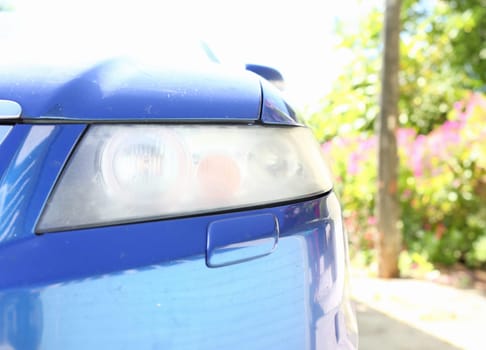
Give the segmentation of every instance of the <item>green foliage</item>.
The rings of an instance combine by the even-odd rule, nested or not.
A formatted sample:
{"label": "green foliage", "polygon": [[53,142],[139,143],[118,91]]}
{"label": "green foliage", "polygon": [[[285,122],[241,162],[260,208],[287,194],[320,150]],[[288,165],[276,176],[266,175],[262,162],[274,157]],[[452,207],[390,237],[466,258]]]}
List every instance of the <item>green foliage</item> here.
{"label": "green foliage", "polygon": [[401,275],[414,278],[423,278],[430,274],[434,272],[434,268],[433,264],[428,261],[424,256],[416,252],[412,253],[406,252],[408,251],[404,251],[400,254],[399,261],[399,267]]}
{"label": "green foliage", "polygon": [[432,14],[427,16],[423,15],[409,16],[408,21],[404,23],[404,33],[402,33],[400,82],[400,101],[399,105],[400,113],[399,120],[403,126],[412,127],[420,133],[427,133],[445,121],[452,104],[463,96],[464,92],[463,82],[468,80],[464,71],[454,69],[446,58],[455,54],[449,38],[449,30],[439,25],[441,3],[439,2]]}
{"label": "green foliage", "polygon": [[449,32],[454,55],[450,57],[451,64],[465,71],[471,79],[471,88],[477,88],[485,90],[486,78],[486,0],[445,0],[453,16],[448,16],[447,8],[442,9],[444,30]]}
{"label": "green foliage", "polygon": [[[400,91],[400,114],[399,118],[401,126],[412,127],[421,134],[426,134],[445,121],[453,103],[465,96],[466,89],[484,89],[486,69],[485,65],[486,48],[485,29],[486,8],[477,1],[466,1],[470,6],[464,11],[464,1],[437,1],[431,9],[431,2],[407,0],[403,5],[402,15]],[[350,135],[364,132],[371,133],[379,111],[378,106],[381,59],[381,35],[383,19],[383,13],[375,8],[370,11],[356,27],[340,23],[335,29],[341,40],[337,48],[351,58],[334,85],[331,93],[324,97],[320,103],[319,111],[311,114],[308,123],[321,141],[329,140],[337,135]]]}
{"label": "green foliage", "polygon": [[322,141],[327,140],[337,135],[348,134],[365,130],[372,130],[374,122],[378,114],[378,92],[380,61],[380,54],[379,50],[381,26],[383,14],[375,9],[356,27],[349,27],[343,24],[338,24],[336,30],[341,40],[336,50],[342,50],[344,55],[351,58],[334,84],[332,92],[321,100],[321,104],[318,112],[312,114],[308,122],[315,132],[317,137]]}
{"label": "green foliage", "polygon": [[0,0],[0,12],[5,11],[12,11],[14,9],[13,2],[10,0]]}
{"label": "green foliage", "polygon": [[468,256],[468,260],[469,264],[475,266],[486,265],[486,235],[483,235],[482,237],[475,242],[473,248],[472,252]]}
{"label": "green foliage", "polygon": [[[416,264],[420,263],[415,253],[423,257],[424,261],[449,265],[460,261],[472,267],[486,267],[486,142],[486,97],[478,94],[471,94],[468,98],[455,105],[455,109],[448,113],[448,120],[429,134],[419,136],[415,130],[408,128],[400,128],[398,133],[399,154],[402,161],[399,172],[399,197],[401,208],[401,226],[405,246]],[[351,137],[337,137],[322,146],[338,181],[336,188],[345,209],[343,215],[350,239],[352,251],[365,251],[372,250],[376,239],[375,220],[373,215],[376,186],[376,140],[375,136],[356,135]]]}

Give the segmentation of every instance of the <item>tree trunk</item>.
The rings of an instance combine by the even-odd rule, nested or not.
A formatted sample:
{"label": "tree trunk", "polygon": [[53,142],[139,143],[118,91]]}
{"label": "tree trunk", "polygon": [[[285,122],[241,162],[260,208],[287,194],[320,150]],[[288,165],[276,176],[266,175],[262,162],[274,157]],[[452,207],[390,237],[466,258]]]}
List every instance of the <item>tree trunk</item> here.
{"label": "tree trunk", "polygon": [[398,80],[399,64],[399,49],[400,15],[401,0],[386,0],[385,22],[384,29],[384,49],[381,84],[380,114],[377,122],[378,144],[378,189],[376,205],[378,228],[378,276],[384,278],[399,277],[398,258],[401,247],[401,234],[398,224],[399,217],[398,188],[397,183],[398,161],[396,133],[398,121],[398,108],[399,86]]}

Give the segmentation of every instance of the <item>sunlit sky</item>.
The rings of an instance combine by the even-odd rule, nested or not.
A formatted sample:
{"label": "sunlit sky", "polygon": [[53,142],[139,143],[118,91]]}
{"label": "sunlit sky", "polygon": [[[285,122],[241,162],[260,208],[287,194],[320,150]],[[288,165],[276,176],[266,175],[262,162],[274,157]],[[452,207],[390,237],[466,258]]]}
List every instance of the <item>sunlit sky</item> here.
{"label": "sunlit sky", "polygon": [[[90,41],[97,43],[89,46],[94,50],[100,50],[112,46],[122,46],[127,42],[131,43],[131,48],[141,50],[147,47],[156,47],[158,35],[195,35],[207,41],[222,61],[227,64],[238,65],[249,63],[268,65],[280,70],[286,81],[286,95],[299,108],[316,101],[330,89],[332,81],[340,71],[346,58],[334,49],[337,39],[333,33],[333,27],[337,18],[347,21],[350,25],[358,20],[361,14],[371,3],[380,4],[380,0],[365,1],[349,0],[330,1],[324,0],[281,1],[275,0],[203,0],[182,0],[178,1],[150,0],[127,1],[119,0],[0,0],[0,4],[5,3],[13,5],[15,20],[8,20],[5,14],[0,15],[0,42],[7,37],[29,38],[30,49],[21,48],[32,56],[38,52],[57,51],[64,46],[70,52],[75,44]],[[24,39],[19,39],[16,44],[22,46]],[[54,45],[56,50],[48,49]]]}

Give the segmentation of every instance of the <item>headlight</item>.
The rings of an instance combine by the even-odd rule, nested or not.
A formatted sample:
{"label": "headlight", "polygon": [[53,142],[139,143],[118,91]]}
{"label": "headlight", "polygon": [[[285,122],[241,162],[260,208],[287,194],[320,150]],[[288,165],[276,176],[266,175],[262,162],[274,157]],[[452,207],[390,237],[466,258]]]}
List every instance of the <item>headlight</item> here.
{"label": "headlight", "polygon": [[201,125],[93,125],[78,146],[51,195],[37,228],[37,232],[43,232],[198,214],[277,203],[304,198],[329,191],[332,185],[327,169],[322,159],[318,145],[308,129],[301,127],[230,126]]}

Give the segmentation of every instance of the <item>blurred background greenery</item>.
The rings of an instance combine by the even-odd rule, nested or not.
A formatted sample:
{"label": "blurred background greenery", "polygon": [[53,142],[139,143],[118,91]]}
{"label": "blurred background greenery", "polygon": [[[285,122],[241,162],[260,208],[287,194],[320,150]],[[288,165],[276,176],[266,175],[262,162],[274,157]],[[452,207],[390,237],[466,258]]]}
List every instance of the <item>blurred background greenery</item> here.
{"label": "blurred background greenery", "polygon": [[[476,269],[486,269],[486,0],[403,0],[401,18],[399,126],[397,133],[400,161],[398,186],[401,217],[399,224],[403,237],[403,251],[400,258],[401,274],[405,276],[426,273],[442,266],[460,265]],[[376,227],[375,208],[377,165],[377,141],[373,126],[379,113],[379,91],[382,52],[383,7],[375,7],[362,16],[357,26],[350,26],[338,21],[334,29],[340,39],[336,49],[345,51],[352,57],[337,78],[331,91],[317,103],[307,108],[307,121],[321,142],[337,181],[337,190],[342,200],[346,225],[350,237],[352,260],[361,265],[372,265],[375,258]]]}

